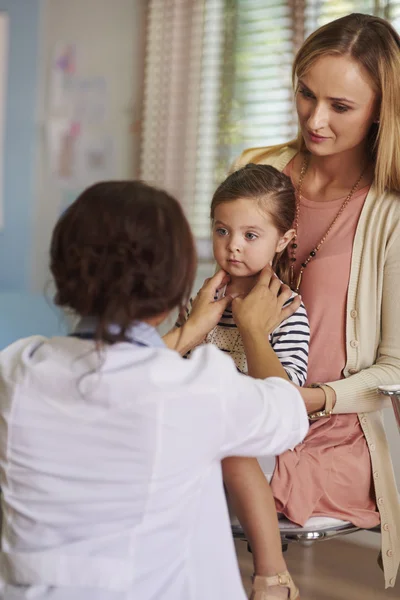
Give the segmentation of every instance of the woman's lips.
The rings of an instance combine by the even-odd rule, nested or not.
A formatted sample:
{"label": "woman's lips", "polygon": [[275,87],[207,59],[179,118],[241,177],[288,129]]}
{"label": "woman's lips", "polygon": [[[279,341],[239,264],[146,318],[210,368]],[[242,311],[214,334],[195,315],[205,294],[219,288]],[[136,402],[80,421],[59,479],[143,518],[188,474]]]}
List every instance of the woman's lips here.
{"label": "woman's lips", "polygon": [[315,134],[309,131],[307,133],[311,141],[316,142],[314,143],[319,143],[323,142],[329,138]]}

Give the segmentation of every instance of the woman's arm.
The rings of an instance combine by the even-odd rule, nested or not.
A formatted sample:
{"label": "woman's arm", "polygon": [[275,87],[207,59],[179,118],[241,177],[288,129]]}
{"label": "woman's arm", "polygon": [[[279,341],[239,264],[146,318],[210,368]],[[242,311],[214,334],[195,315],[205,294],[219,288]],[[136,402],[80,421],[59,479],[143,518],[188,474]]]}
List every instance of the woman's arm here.
{"label": "woman's arm", "polygon": [[379,394],[376,389],[380,385],[400,383],[400,317],[399,304],[400,276],[400,224],[397,224],[395,230],[392,234],[392,239],[388,240],[383,277],[381,320],[378,324],[372,321],[362,326],[379,327],[380,341],[375,364],[345,379],[328,383],[330,387],[334,389],[337,400],[333,413],[371,412],[390,406],[390,399]]}
{"label": "woman's arm", "polygon": [[232,305],[233,315],[241,336],[246,355],[248,366],[248,374],[254,378],[263,379],[274,376],[288,379],[288,376],[279,359],[269,343],[269,335],[281,322],[286,320],[298,310],[301,301],[300,297],[296,297],[290,304],[286,304],[292,293],[288,286],[282,285],[268,265],[261,273],[258,282],[245,299],[239,297],[233,300]]}
{"label": "woman's arm", "polygon": [[[292,294],[290,289],[282,284],[272,271],[266,267],[260,276],[260,280],[250,293],[245,299],[236,298],[232,303],[233,314],[241,335],[246,355],[248,366],[248,374],[252,377],[259,379],[266,379],[270,377],[278,377],[289,380],[288,375],[269,341],[269,334],[276,329],[279,323],[289,321],[293,318],[301,304],[300,296],[295,297],[291,303],[287,303]],[[304,388],[293,384],[301,394],[308,414],[321,410],[325,405],[325,392],[319,388]]]}

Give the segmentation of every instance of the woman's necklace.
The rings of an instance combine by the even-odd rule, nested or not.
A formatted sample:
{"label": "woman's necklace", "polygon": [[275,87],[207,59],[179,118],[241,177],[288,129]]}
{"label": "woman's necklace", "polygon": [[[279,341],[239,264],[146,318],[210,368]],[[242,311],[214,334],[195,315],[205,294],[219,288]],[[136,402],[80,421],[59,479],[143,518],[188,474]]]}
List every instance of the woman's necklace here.
{"label": "woman's necklace", "polygon": [[290,281],[292,289],[297,293],[300,287],[304,271],[309,263],[317,254],[329,234],[353,196],[359,185],[365,172],[366,168],[364,168],[359,178],[350,191],[340,208],[338,212],[325,233],[313,250],[311,250],[306,260],[301,265],[299,273],[296,278],[294,266],[296,261],[296,252],[298,245],[297,243],[300,207],[302,196],[302,189],[304,178],[309,166],[309,155],[306,155],[302,164],[298,185],[296,197],[296,208],[294,225],[295,233],[291,247],[291,256]]}

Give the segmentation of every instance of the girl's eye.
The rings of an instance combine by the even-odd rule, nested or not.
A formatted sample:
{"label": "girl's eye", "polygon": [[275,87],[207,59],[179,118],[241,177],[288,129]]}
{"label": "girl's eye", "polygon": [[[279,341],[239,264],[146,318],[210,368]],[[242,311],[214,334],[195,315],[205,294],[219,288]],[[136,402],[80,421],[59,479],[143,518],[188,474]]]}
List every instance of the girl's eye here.
{"label": "girl's eye", "polygon": [[225,228],[218,228],[217,227],[216,232],[218,235],[223,236],[227,235],[228,232],[227,231]]}
{"label": "girl's eye", "polygon": [[346,112],[350,109],[347,106],[339,104],[334,104],[333,107],[337,112],[342,113]]}
{"label": "girl's eye", "polygon": [[313,94],[308,90],[304,88],[299,88],[299,93],[305,98],[310,99],[308,98],[313,98]]}
{"label": "girl's eye", "polygon": [[256,234],[249,232],[248,231],[245,235],[245,238],[250,241],[257,239],[258,236]]}

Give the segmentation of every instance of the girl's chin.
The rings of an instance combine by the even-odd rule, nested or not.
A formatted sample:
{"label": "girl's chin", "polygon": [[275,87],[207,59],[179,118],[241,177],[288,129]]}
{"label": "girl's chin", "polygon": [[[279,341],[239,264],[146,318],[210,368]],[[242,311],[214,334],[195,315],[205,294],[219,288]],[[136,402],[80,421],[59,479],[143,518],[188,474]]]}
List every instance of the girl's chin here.
{"label": "girl's chin", "polygon": [[232,278],[238,279],[242,279],[249,278],[257,277],[259,273],[259,271],[253,271],[245,270],[241,271],[240,269],[236,268],[229,268],[229,270],[225,269],[229,274]]}

